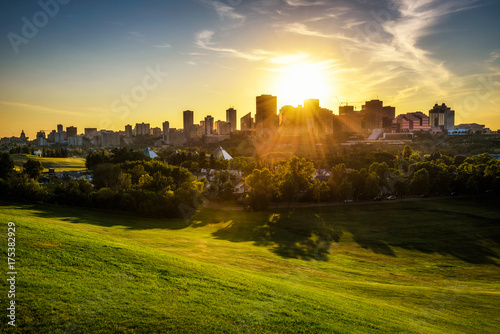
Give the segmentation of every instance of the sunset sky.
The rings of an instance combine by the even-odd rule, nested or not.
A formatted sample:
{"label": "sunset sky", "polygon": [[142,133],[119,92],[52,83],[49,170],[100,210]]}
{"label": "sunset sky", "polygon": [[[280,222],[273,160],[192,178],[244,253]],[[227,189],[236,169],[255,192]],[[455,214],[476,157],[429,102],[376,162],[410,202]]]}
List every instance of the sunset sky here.
{"label": "sunset sky", "polygon": [[172,127],[182,127],[182,110],[193,110],[196,123],[208,115],[225,121],[225,110],[230,107],[237,109],[239,118],[249,112],[255,113],[255,96],[263,94],[278,95],[278,108],[286,104],[297,105],[305,98],[319,98],[321,106],[338,113],[339,100],[360,107],[363,101],[377,98],[396,108],[396,114],[418,111],[428,112],[435,103],[445,103],[456,111],[456,123],[477,122],[495,130],[500,128],[500,1],[482,1],[460,0],[452,1],[412,0],[385,1],[261,0],[96,1],[60,0],[23,1],[3,0],[0,18],[0,137],[19,136],[22,129],[33,140],[38,130],[51,131],[58,124],[77,127],[80,134],[85,126],[101,129],[123,130],[125,125],[146,122],[155,127],[168,120]]}

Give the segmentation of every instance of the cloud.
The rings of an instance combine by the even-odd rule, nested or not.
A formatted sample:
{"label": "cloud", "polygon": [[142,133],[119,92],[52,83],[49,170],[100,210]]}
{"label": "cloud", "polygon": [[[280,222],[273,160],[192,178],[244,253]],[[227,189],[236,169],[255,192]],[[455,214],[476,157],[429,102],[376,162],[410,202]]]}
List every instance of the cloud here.
{"label": "cloud", "polygon": [[326,5],[327,3],[323,1],[316,1],[298,0],[284,0],[287,4],[288,5],[294,7],[313,6]]}
{"label": "cloud", "polygon": [[236,49],[230,48],[219,47],[215,45],[212,41],[212,37],[214,36],[214,31],[204,30],[196,34],[196,45],[200,48],[207,50],[214,51],[226,56],[230,56],[244,59],[252,61],[256,61],[265,59],[269,53],[263,50],[257,49],[247,52],[240,51]]}
{"label": "cloud", "polygon": [[220,1],[212,0],[200,0],[202,4],[203,4],[214,9],[219,17],[219,19],[223,22],[229,23],[230,25],[237,26],[243,25],[246,19],[246,16],[236,12],[234,7],[232,7]]}
{"label": "cloud", "polygon": [[153,47],[158,48],[171,48],[172,46],[170,44],[166,43],[167,44],[153,45]]}
{"label": "cloud", "polygon": [[47,107],[28,104],[15,102],[4,101],[0,101],[0,104],[15,108],[26,109],[35,112],[41,112],[61,115],[65,115],[83,117],[87,117],[90,115],[87,113],[72,111],[57,109]]}
{"label": "cloud", "polygon": [[275,25],[280,29],[285,32],[298,34],[308,36],[331,39],[345,40],[350,41],[356,41],[351,38],[341,34],[327,34],[317,31],[313,30],[309,28],[304,24],[300,23],[289,23],[291,24],[279,25]]}

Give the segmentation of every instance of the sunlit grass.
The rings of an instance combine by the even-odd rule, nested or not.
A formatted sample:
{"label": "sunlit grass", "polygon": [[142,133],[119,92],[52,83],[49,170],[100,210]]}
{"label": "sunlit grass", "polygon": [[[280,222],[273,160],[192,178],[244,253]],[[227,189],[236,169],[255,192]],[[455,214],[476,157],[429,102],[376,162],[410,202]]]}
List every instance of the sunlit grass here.
{"label": "sunlit grass", "polygon": [[3,232],[8,221],[16,221],[19,267],[18,325],[26,332],[167,332],[265,332],[341,333],[364,332],[456,333],[493,333],[500,325],[498,318],[500,275],[499,263],[500,213],[495,203],[471,203],[459,201],[421,202],[275,210],[257,212],[202,210],[191,221],[146,219],[111,213],[54,206],[5,204],[0,207],[0,220]]}
{"label": "sunlit grass", "polygon": [[50,157],[38,157],[34,155],[24,154],[13,154],[11,156],[14,161],[15,167],[17,171],[21,170],[23,163],[29,159],[33,159],[37,160],[41,162],[44,169],[44,173],[48,172],[48,168],[54,168],[56,173],[66,171],[85,170],[85,158],[77,157],[62,158]]}

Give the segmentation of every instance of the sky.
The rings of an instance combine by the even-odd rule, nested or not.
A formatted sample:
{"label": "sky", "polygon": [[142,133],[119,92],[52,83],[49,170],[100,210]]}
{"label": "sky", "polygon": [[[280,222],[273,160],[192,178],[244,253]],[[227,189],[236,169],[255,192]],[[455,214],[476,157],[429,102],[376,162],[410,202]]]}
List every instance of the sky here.
{"label": "sky", "polygon": [[225,121],[225,110],[234,106],[239,118],[250,112],[255,115],[255,96],[272,93],[278,97],[278,106],[302,104],[305,98],[319,98],[321,106],[338,113],[339,104],[349,103],[359,109],[365,100],[378,99],[396,108],[396,114],[419,111],[427,112],[436,103],[444,103],[456,111],[456,123],[480,123],[495,130],[500,128],[500,1],[446,0],[337,1],[317,0],[184,0],[172,1],[150,0],[106,1],[86,0],[46,0],[34,1],[0,0],[0,137],[19,136],[22,130],[33,140],[39,130],[51,131],[58,124],[77,127],[80,134],[86,126],[100,129],[123,130],[125,125],[145,122],[160,128],[163,121],[170,121],[170,127],[182,128],[182,110],[193,110],[195,123],[208,115]]}

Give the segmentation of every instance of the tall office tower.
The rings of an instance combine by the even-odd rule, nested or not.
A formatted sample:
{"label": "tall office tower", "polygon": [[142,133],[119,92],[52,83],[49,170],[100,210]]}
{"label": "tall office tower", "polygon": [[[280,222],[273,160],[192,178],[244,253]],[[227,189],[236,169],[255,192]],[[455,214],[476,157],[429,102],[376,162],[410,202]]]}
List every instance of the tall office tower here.
{"label": "tall office tower", "polygon": [[263,95],[256,97],[256,109],[255,124],[257,132],[257,136],[272,135],[277,129],[278,124],[277,107],[277,97],[270,95]]}
{"label": "tall office tower", "polygon": [[382,127],[382,114],[383,102],[379,100],[372,100],[370,101],[366,101],[362,108],[362,112],[364,115],[365,124],[365,128],[369,130],[377,129]]}
{"label": "tall office tower", "polygon": [[454,129],[455,115],[455,111],[448,107],[444,103],[441,105],[435,104],[433,109],[429,110],[429,120],[431,128],[435,129],[440,128],[445,131]]}
{"label": "tall office tower", "polygon": [[354,107],[355,106],[346,105],[344,106],[339,106],[339,114],[340,116],[349,115],[355,114]]}
{"label": "tall office tower", "polygon": [[213,134],[214,124],[214,118],[211,116],[209,115],[205,117],[205,129],[204,133],[207,135],[211,135]]}
{"label": "tall office tower", "polygon": [[230,134],[230,127],[228,123],[224,121],[219,120],[215,122],[215,127],[214,125],[217,134],[220,135],[226,135]]}
{"label": "tall office tower", "polygon": [[125,127],[125,132],[124,137],[127,138],[131,138],[133,133],[132,130],[132,126],[129,124],[128,123]]}
{"label": "tall office tower", "polygon": [[161,128],[157,127],[153,128],[151,128],[151,136],[152,134],[153,138],[158,138],[156,139],[162,138],[162,132]]}
{"label": "tall office tower", "polygon": [[71,127],[66,127],[66,130],[67,138],[76,137],[77,135],[77,128],[73,126],[69,126]]}
{"label": "tall office tower", "polygon": [[193,119],[193,111],[189,110],[185,110],[184,112],[183,110],[183,128],[186,139],[192,138],[191,137],[191,133],[192,125],[194,124]]}
{"label": "tall office tower", "polygon": [[383,128],[390,128],[395,117],[395,107],[387,106],[383,106],[382,109],[382,124],[381,124]]}
{"label": "tall office tower", "polygon": [[240,127],[241,131],[248,131],[252,130],[253,126],[253,117],[252,119],[251,114],[250,112],[244,116],[240,119]]}
{"label": "tall office tower", "polygon": [[166,145],[170,144],[169,137],[169,123],[170,122],[166,121],[162,123],[163,133],[163,140]]}
{"label": "tall office tower", "polygon": [[135,135],[138,136],[150,135],[150,124],[148,123],[144,123],[144,122],[142,123],[136,123],[135,131]]}
{"label": "tall office tower", "polygon": [[62,124],[58,124],[57,127],[57,132],[59,133],[63,132],[63,125]]}
{"label": "tall office tower", "polygon": [[226,123],[230,124],[229,125],[229,132],[232,133],[236,132],[237,124],[237,112],[234,108],[230,108],[226,110]]}
{"label": "tall office tower", "polygon": [[46,145],[46,135],[44,131],[43,130],[38,132],[37,131],[36,139],[37,137],[37,142],[39,146],[43,146]]}

